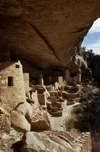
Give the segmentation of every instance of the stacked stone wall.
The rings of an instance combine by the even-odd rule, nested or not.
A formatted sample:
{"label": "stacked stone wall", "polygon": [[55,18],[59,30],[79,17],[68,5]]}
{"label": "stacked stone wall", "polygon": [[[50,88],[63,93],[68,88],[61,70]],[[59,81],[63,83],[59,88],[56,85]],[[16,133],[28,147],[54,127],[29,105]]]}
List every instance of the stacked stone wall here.
{"label": "stacked stone wall", "polygon": [[8,105],[13,108],[14,107],[19,103],[21,102],[25,102],[26,101],[25,94],[24,84],[23,75],[22,66],[20,62],[1,62],[0,65],[0,105],[4,104]]}

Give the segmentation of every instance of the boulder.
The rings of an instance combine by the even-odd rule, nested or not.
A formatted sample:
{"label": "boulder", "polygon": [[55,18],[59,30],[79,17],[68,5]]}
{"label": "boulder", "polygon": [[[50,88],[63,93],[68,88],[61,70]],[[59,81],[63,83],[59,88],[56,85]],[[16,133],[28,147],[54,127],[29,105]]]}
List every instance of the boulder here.
{"label": "boulder", "polygon": [[11,123],[17,128],[24,131],[30,131],[31,126],[27,120],[26,120],[25,116],[21,114],[16,111],[12,111],[11,114]]}
{"label": "boulder", "polygon": [[15,108],[11,113],[11,125],[12,123],[14,127],[19,130],[19,129],[23,131],[30,131],[31,127],[30,122],[31,124],[32,114],[32,108],[30,104],[26,102],[26,103],[20,105]]}
{"label": "boulder", "polygon": [[21,152],[34,152],[32,151],[39,152],[59,152],[57,151],[62,152],[74,152],[70,144],[66,141],[62,140],[58,137],[54,135],[51,134],[47,135],[43,133],[30,132],[26,132],[28,133],[25,133],[24,137],[23,146]]}

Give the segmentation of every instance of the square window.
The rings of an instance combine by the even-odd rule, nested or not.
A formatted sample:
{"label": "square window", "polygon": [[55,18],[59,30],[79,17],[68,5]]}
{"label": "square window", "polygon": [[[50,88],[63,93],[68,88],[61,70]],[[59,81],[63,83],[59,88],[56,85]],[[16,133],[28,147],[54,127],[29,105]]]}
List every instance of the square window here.
{"label": "square window", "polygon": [[17,64],[14,66],[17,68],[21,67]]}

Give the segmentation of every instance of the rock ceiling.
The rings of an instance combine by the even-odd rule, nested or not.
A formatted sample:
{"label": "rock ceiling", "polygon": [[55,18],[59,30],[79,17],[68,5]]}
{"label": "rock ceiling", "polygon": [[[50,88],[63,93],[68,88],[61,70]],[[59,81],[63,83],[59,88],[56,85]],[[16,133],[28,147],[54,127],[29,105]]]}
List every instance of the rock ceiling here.
{"label": "rock ceiling", "polygon": [[79,44],[82,39],[87,33],[89,29],[93,23],[100,15],[100,1],[98,0],[42,0],[1,0],[0,3],[0,51],[2,55],[3,53],[8,54],[10,50],[11,58],[23,59],[27,61],[40,68],[46,68],[50,66],[53,67],[67,67],[76,51]]}

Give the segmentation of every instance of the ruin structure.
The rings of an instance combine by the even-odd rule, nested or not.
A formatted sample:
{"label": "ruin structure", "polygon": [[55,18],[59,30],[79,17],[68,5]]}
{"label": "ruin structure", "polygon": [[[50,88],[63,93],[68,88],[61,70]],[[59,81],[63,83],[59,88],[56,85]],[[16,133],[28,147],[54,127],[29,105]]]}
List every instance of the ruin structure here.
{"label": "ruin structure", "polygon": [[[33,102],[31,101],[34,100],[33,94],[36,93],[33,91],[37,91],[38,99],[40,104],[42,105],[46,105],[48,95],[47,94],[46,90],[50,91],[50,94],[52,94],[52,92],[60,90],[61,91],[63,91],[66,85],[76,85],[81,83],[81,71],[79,70],[75,76],[71,76],[71,69],[65,69],[67,70],[60,72],[59,70],[58,72],[58,76],[57,73],[46,77],[44,78],[42,74],[41,73],[38,79],[37,77],[37,80],[36,85],[32,85],[30,82],[30,78],[29,73],[23,73],[23,68],[21,63],[19,62],[21,61],[16,62],[9,61],[5,62],[0,62],[0,102],[1,106],[5,104],[10,105],[8,106],[14,108],[15,106],[16,105],[21,102],[26,102],[26,97],[29,102]],[[78,68],[80,69],[81,65],[81,63]],[[33,78],[32,82],[35,81]],[[75,60],[73,63],[75,64]],[[44,89],[44,85],[45,83],[45,87]],[[78,66],[78,65],[79,64],[75,65]],[[71,66],[70,66],[71,68],[73,67]],[[32,86],[31,87],[31,88],[28,87]],[[84,61],[79,61],[82,62]]]}
{"label": "ruin structure", "polygon": [[[87,71],[88,81],[90,80],[92,75],[87,66],[86,57],[78,54],[82,40],[89,30],[94,22],[100,15],[100,1],[98,0],[51,0],[40,0],[42,1],[34,0],[1,0],[0,3],[0,152],[25,152],[34,151],[38,152],[40,151],[47,152],[45,151],[55,152],[92,152],[91,137],[90,133],[81,133],[75,130],[71,132],[68,132],[68,121],[75,118],[71,112],[75,108],[81,109],[79,101],[80,101],[81,89],[84,89],[81,82],[82,78],[82,66]],[[73,120],[70,123],[74,130]],[[100,136],[98,133],[97,136]]]}
{"label": "ruin structure", "polygon": [[15,62],[7,61],[9,62],[0,62],[0,106],[3,106],[4,104],[9,105],[9,107],[13,108],[19,104],[17,103],[24,102],[26,101],[25,93],[24,80],[23,75],[23,71],[22,66],[20,62],[21,61]]}
{"label": "ruin structure", "polygon": [[[51,132],[51,130],[53,130],[59,132],[59,131],[66,132],[66,127],[65,122],[67,118],[67,112],[66,112],[69,105],[73,105],[78,103],[81,90],[81,73],[82,75],[81,68],[81,67],[83,63],[87,69],[87,66],[83,59],[77,55],[76,56],[72,61],[72,64],[67,69],[55,71],[50,71],[49,75],[45,75],[45,70],[43,74],[43,72],[38,76],[32,77],[32,72],[27,73],[23,71],[23,66],[20,61],[16,62],[8,61],[4,62],[0,62],[0,117],[0,123],[1,133],[4,132],[10,136],[11,132],[11,128],[12,128],[18,132],[22,132],[22,136],[24,132],[28,132],[32,131],[37,132],[47,131]],[[77,152],[77,149],[78,145],[73,148],[70,145],[69,148],[72,152],[76,151]],[[86,150],[91,147],[90,136],[89,137],[89,148],[88,145]],[[56,134],[54,138],[58,138]],[[22,148],[22,152],[24,152],[24,148]],[[81,147],[80,150],[79,152],[81,152]],[[34,69],[33,72],[34,74]],[[86,138],[85,141],[87,140]]]}

